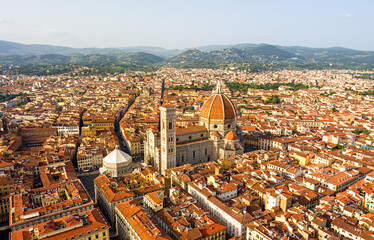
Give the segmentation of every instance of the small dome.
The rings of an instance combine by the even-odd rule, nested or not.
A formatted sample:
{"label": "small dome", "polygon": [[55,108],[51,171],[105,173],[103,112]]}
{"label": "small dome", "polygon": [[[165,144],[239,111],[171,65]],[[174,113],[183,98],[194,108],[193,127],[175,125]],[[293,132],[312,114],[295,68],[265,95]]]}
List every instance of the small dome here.
{"label": "small dome", "polygon": [[216,131],[215,131],[211,133],[211,136],[217,137],[222,136]]}
{"label": "small dome", "polygon": [[238,140],[239,139],[237,135],[234,131],[229,131],[226,135],[224,139],[227,140],[231,141],[236,140]]}
{"label": "small dome", "polygon": [[219,93],[211,96],[204,104],[201,110],[201,112],[200,116],[207,119],[223,120],[228,119],[232,119],[236,117],[236,111],[234,106],[230,99],[225,95],[221,93]]}

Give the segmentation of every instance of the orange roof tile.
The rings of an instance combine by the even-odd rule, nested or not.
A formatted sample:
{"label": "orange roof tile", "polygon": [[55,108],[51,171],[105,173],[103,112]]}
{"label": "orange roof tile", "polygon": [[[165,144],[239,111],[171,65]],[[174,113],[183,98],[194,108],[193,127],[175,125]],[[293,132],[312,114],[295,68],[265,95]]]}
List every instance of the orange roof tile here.
{"label": "orange roof tile", "polygon": [[231,140],[229,141],[238,140],[238,137],[236,133],[232,131],[231,131],[227,133],[225,137],[225,140]]}
{"label": "orange roof tile", "polygon": [[234,106],[230,99],[225,95],[223,94],[215,94],[210,97],[205,103],[202,108],[200,116],[209,119],[218,119],[218,120],[235,118],[236,116],[236,111]]}

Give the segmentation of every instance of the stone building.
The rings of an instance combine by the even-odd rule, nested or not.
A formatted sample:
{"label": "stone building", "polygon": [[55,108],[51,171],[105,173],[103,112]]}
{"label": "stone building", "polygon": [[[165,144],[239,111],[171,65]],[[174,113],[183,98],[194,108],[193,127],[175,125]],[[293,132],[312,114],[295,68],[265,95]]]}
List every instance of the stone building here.
{"label": "stone building", "polygon": [[153,129],[147,130],[147,139],[144,144],[144,151],[145,163],[153,166],[163,174],[165,169],[171,168],[183,165],[188,163],[195,164],[231,157],[243,153],[244,151],[237,134],[236,115],[236,111],[235,107],[229,98],[221,92],[219,85],[216,91],[204,104],[201,110],[200,117],[200,126],[196,126],[185,128],[176,128],[176,108],[166,104],[160,107],[160,131]]}
{"label": "stone building", "polygon": [[106,156],[103,160],[103,165],[100,169],[100,174],[110,174],[110,177],[118,177],[125,174],[132,172],[133,168],[132,163],[132,157],[124,152],[120,150],[116,147],[116,149],[114,150]]}

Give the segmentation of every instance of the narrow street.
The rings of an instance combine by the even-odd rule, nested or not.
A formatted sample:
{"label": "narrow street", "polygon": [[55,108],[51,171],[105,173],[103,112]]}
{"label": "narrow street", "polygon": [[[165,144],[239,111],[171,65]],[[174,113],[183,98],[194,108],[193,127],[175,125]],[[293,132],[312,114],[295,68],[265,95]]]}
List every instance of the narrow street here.
{"label": "narrow street", "polygon": [[95,199],[94,186],[93,181],[98,175],[99,177],[99,170],[94,171],[85,173],[77,173],[78,178],[80,179],[83,184],[93,200]]}
{"label": "narrow street", "polygon": [[[93,182],[96,177],[99,176],[99,170],[94,170],[96,171],[92,171],[83,173],[77,172],[77,176],[82,182],[85,187],[89,193],[92,199],[94,200],[95,196],[94,189],[94,182]],[[119,122],[127,111],[132,105],[135,101],[135,100],[138,96],[136,96],[134,100],[134,101],[130,102],[128,106],[124,109],[119,112],[116,117],[115,120],[114,126],[116,135],[118,136],[120,142],[120,146],[119,146],[121,150],[127,153],[129,153],[128,149],[127,148],[124,144],[122,136],[119,125]]]}
{"label": "narrow street", "polygon": [[129,103],[129,104],[126,108],[126,109],[121,110],[117,115],[115,119],[114,125],[114,129],[117,136],[119,140],[120,145],[120,149],[130,155],[129,150],[125,144],[124,141],[122,134],[120,130],[120,126],[119,123],[120,121],[127,112],[129,108],[133,105],[136,100],[136,98],[139,96],[135,96],[135,99]]}

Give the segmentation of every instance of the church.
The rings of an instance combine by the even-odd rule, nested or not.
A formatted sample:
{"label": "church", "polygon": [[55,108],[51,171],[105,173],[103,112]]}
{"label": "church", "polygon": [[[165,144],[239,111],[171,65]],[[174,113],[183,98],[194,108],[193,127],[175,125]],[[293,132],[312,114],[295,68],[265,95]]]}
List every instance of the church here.
{"label": "church", "polygon": [[100,174],[104,174],[109,176],[112,177],[118,177],[128,173],[131,173],[133,171],[134,165],[132,161],[132,157],[126,153],[122,151],[117,147],[103,159],[103,164],[101,168],[99,170]]}
{"label": "church", "polygon": [[239,154],[243,154],[244,150],[240,142],[236,131],[237,127],[236,122],[236,109],[232,102],[221,90],[219,82],[215,93],[207,99],[202,108],[200,114],[200,125],[186,128],[176,128],[176,108],[167,104],[163,104],[160,108],[160,131],[155,131],[150,128],[147,132],[147,138],[144,144],[144,152],[145,164],[153,166],[162,173],[167,169],[183,165],[188,163],[193,164],[197,164],[209,161],[228,158]]}

